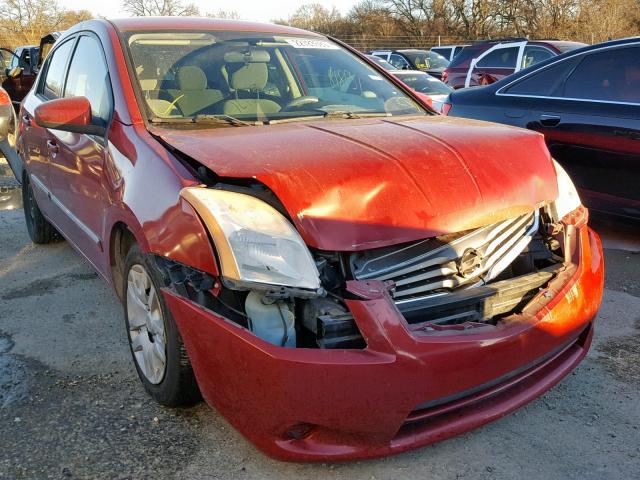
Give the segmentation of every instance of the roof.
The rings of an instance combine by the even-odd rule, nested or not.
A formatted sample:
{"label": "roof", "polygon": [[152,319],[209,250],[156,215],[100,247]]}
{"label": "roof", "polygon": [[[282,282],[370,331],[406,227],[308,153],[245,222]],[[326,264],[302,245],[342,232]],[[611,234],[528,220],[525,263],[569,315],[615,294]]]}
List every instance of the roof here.
{"label": "roof", "polygon": [[233,20],[205,18],[199,17],[176,17],[165,16],[161,17],[138,17],[115,19],[109,20],[117,29],[122,31],[149,30],[207,30],[230,31],[241,31],[261,33],[271,33],[293,35],[301,35],[322,37],[322,35],[312,32],[287,26],[281,25]]}
{"label": "roof", "polygon": [[406,75],[424,75],[431,76],[430,74],[424,71],[416,70],[398,70],[389,71],[394,75],[401,75],[399,76]]}

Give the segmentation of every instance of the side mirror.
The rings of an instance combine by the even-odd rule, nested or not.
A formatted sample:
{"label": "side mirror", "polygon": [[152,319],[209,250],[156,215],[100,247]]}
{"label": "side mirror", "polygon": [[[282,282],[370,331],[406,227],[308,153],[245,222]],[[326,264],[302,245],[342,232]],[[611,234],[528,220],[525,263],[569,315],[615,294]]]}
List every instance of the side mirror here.
{"label": "side mirror", "polygon": [[414,90],[414,94],[425,104],[435,111],[431,97],[421,92]]}
{"label": "side mirror", "polygon": [[52,100],[41,104],[35,109],[34,116],[35,122],[41,127],[69,132],[102,136],[105,132],[105,127],[92,124],[91,106],[89,101],[86,97],[81,96],[77,97],[71,97]]}
{"label": "side mirror", "polygon": [[18,66],[16,66],[7,73],[8,76],[12,78],[16,78],[20,76],[23,72],[23,68]]}

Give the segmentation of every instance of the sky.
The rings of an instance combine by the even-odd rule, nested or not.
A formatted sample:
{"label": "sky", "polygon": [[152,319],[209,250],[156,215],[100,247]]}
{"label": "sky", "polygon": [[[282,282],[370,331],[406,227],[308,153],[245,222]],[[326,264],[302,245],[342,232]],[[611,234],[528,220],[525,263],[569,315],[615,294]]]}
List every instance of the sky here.
{"label": "sky", "polygon": [[[272,1],[264,0],[236,0],[230,1],[194,0],[185,0],[185,3],[193,3],[203,12],[217,12],[221,10],[230,10],[238,12],[242,19],[253,21],[266,22],[276,19],[287,18],[301,5],[305,3],[319,3],[328,8],[336,7],[345,14],[358,0],[279,0]],[[86,9],[97,15],[113,18],[127,16],[121,9],[121,0],[57,0],[60,5],[73,10]]]}

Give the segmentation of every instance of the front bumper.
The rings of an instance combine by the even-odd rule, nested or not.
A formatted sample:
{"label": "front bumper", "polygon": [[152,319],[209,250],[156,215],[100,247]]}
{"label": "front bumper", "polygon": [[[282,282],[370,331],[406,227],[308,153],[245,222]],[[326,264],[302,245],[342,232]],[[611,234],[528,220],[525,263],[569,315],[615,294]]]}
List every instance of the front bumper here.
{"label": "front bumper", "polygon": [[523,313],[501,321],[496,328],[435,334],[411,330],[380,282],[352,282],[349,289],[362,299],[347,301],[368,346],[363,350],[330,350],[283,348],[266,343],[243,328],[167,290],[164,294],[185,342],[203,396],[245,436],[268,454],[279,459],[301,461],[345,460],[389,455],[425,445],[459,434],[501,417],[542,394],[568,374],[586,354],[592,338],[592,323],[601,302],[604,274],[602,251],[599,239],[595,233],[584,226],[576,230],[575,268],[556,278],[528,304]]}

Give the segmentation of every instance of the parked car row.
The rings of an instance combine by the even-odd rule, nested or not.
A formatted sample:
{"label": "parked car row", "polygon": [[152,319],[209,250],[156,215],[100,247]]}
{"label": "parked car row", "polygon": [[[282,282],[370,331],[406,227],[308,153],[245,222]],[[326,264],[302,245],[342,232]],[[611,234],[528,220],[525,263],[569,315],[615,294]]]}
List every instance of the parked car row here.
{"label": "parked car row", "polygon": [[[95,267],[121,300],[133,362],[144,388],[159,402],[169,406],[194,403],[202,396],[260,449],[280,459],[318,461],[375,457],[401,452],[453,436],[499,418],[541,395],[573,370],[588,352],[603,291],[603,255],[598,237],[588,228],[588,215],[567,172],[552,160],[540,134],[522,129],[437,115],[418,94],[435,82],[426,73],[384,69],[351,48],[323,35],[283,26],[193,18],[149,17],[82,22],[64,33],[54,45],[20,107],[18,140],[26,226],[33,243],[48,243],[61,235]],[[443,66],[424,55],[400,52],[426,72]]]}

